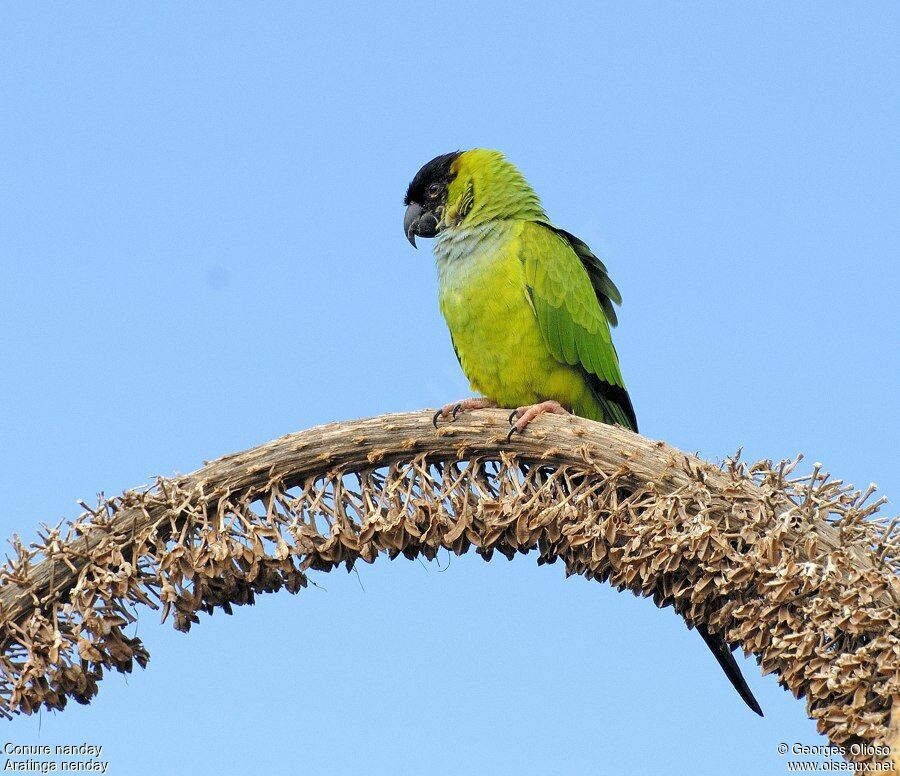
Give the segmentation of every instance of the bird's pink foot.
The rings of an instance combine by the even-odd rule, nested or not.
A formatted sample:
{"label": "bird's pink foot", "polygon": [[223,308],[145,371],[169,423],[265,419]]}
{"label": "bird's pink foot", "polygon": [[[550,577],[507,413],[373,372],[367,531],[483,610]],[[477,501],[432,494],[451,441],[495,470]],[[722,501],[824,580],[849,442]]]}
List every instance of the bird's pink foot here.
{"label": "bird's pink foot", "polygon": [[549,400],[532,405],[520,407],[512,412],[509,417],[509,421],[512,426],[507,437],[507,442],[511,439],[513,434],[517,432],[522,433],[532,421],[542,414],[548,413],[566,415],[570,414],[562,405],[555,401]]}
{"label": "bird's pink foot", "polygon": [[487,408],[494,408],[498,406],[495,401],[481,397],[476,398],[470,398],[457,402],[450,403],[444,406],[437,412],[433,415],[433,425],[437,428],[439,419],[451,419],[455,420],[459,412]]}

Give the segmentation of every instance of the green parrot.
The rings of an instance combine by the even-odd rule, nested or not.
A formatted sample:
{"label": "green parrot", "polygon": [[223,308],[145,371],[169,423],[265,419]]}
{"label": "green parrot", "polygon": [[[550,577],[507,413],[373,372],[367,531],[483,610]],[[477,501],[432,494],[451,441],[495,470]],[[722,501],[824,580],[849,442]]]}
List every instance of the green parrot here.
{"label": "green parrot", "polygon": [[[516,167],[500,152],[482,149],[444,154],[426,163],[412,179],[405,196],[404,233],[415,248],[415,237],[435,237],[434,252],[439,275],[440,309],[448,325],[457,358],[474,391],[482,396],[448,404],[435,414],[434,420],[455,418],[459,411],[501,406],[516,408],[510,416],[510,434],[521,432],[542,413],[572,414],[638,431],[635,413],[625,385],[611,334],[621,296],[603,264],[583,241],[550,223],[538,197]],[[763,714],[722,637],[697,627],[738,693],[754,712]]]}

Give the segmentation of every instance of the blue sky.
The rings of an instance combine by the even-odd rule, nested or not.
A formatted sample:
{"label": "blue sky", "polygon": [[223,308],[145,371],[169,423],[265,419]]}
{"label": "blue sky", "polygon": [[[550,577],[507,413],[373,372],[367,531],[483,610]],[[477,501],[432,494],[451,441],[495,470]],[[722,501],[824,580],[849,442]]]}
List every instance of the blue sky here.
{"label": "blue sky", "polygon": [[[898,6],[894,3],[391,4],[161,3],[141,7],[97,2],[87,6],[19,2],[0,9],[0,495],[0,535],[32,537],[38,523],[77,514],[76,500],[119,491],[319,422],[439,405],[467,393],[436,305],[436,276],[429,250],[412,251],[402,236],[402,193],[418,166],[439,153],[474,146],[500,147],[525,171],[555,222],[583,238],[603,257],[624,296],[616,342],[643,433],[718,461],[742,445],[748,458],[805,455],[858,486],[875,480],[890,499],[900,497],[896,442],[900,430],[897,301],[900,292]],[[317,578],[322,589],[264,597],[257,606],[206,618],[186,637],[143,610],[137,629],[152,653],[148,670],[106,679],[92,705],[2,724],[4,742],[103,744],[113,774],[158,773],[616,773],[637,768],[698,774],[786,773],[778,742],[821,743],[802,706],[750,661],[741,663],[767,717],[758,720],[737,698],[700,640],[671,612],[524,558],[486,564],[474,555],[435,566],[396,560]]]}

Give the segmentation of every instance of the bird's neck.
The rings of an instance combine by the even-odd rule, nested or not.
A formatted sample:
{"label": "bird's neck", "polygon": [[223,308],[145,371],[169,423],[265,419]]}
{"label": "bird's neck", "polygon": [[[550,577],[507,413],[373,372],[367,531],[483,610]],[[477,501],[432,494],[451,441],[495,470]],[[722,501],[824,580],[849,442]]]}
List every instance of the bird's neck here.
{"label": "bird's neck", "polygon": [[495,221],[517,220],[521,221],[545,220],[546,216],[538,196],[518,169],[499,152],[483,149],[474,149],[461,155],[456,171],[456,177],[451,185],[450,219],[454,226],[464,226],[473,227]]}
{"label": "bird's neck", "polygon": [[514,235],[521,222],[513,220],[493,220],[472,225],[465,223],[443,230],[437,237],[434,244],[434,254],[440,277],[443,281],[461,271],[470,273],[482,264],[489,263],[498,252]]}

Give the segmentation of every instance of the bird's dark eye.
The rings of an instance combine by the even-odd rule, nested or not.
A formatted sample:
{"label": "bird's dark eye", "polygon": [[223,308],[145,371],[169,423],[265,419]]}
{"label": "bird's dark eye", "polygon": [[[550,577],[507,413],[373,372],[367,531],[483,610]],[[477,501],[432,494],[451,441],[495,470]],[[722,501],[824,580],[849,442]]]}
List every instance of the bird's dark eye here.
{"label": "bird's dark eye", "polygon": [[437,183],[432,183],[428,188],[426,193],[429,198],[433,199],[437,197],[441,190],[441,186]]}

